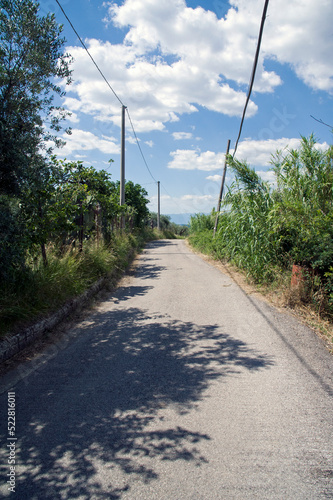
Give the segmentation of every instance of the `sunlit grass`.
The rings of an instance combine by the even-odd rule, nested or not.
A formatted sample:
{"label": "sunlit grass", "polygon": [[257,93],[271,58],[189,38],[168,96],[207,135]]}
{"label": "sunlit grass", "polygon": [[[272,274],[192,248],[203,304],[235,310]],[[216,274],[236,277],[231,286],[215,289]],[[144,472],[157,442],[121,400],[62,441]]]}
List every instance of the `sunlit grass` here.
{"label": "sunlit grass", "polygon": [[58,249],[54,247],[48,247],[48,265],[44,266],[41,258],[37,260],[32,258],[29,268],[23,273],[17,276],[15,282],[8,286],[4,286],[0,298],[0,334],[2,335],[14,328],[27,325],[46,315],[55,311],[68,301],[81,294],[101,277],[110,275],[119,276],[126,268],[137,250],[142,247],[147,240],[157,238],[156,234],[150,230],[134,234],[120,233],[114,234],[111,242],[107,245],[88,241],[84,244],[82,253],[74,249],[68,249],[60,254]]}

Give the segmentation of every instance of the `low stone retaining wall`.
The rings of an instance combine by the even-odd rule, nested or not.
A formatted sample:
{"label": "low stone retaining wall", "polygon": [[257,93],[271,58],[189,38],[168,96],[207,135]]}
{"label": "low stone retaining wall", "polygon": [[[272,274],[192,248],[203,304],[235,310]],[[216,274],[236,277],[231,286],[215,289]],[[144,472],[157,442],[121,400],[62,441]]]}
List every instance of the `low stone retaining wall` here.
{"label": "low stone retaining wall", "polygon": [[0,361],[4,361],[12,357],[33,342],[37,338],[54,328],[70,314],[82,307],[99,291],[103,288],[110,279],[111,278],[103,277],[82,294],[64,305],[55,313],[32,326],[23,330],[21,333],[11,336],[9,336],[0,341]]}

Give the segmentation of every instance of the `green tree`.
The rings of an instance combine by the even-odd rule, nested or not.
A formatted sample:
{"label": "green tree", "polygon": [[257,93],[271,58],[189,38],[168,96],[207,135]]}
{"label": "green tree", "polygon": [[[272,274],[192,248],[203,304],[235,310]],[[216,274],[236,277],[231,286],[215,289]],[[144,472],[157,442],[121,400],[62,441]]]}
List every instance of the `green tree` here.
{"label": "green tree", "polygon": [[[169,229],[171,224],[171,220],[170,216],[160,214],[160,229],[162,230]],[[149,215],[149,220],[153,227],[157,227],[157,213],[155,212],[150,212]]]}
{"label": "green tree", "polygon": [[118,213],[119,209],[117,191],[115,183],[111,181],[111,175],[104,170],[98,171],[91,166],[86,168],[81,162],[69,162],[61,161],[57,163],[62,166],[62,177],[61,184],[58,188],[57,195],[62,201],[60,213],[66,213],[66,218],[72,220],[78,234],[79,242],[79,249],[82,250],[84,237],[94,229],[97,237],[99,239],[100,222],[102,227],[103,235],[106,241],[110,238],[110,224],[112,220]]}
{"label": "green tree", "polygon": [[70,84],[70,56],[63,53],[64,38],[61,37],[62,27],[57,24],[53,13],[43,17],[38,14],[38,2],[31,0],[0,0],[0,194],[18,195],[22,188],[22,184],[28,179],[42,148],[47,152],[47,141],[52,139],[57,142],[54,134],[60,130],[60,121],[64,114],[63,109],[54,105],[54,96],[64,94],[60,86],[55,79],[64,79]]}
{"label": "green tree", "polygon": [[[139,184],[135,184],[131,181],[127,181],[125,184],[125,202],[127,207],[131,207],[131,216],[134,220],[134,227],[142,227],[145,223],[145,221],[149,215],[149,211],[147,207],[149,200],[146,198],[148,195],[147,191]],[[118,195],[120,192],[120,184],[118,180],[117,185],[117,189]]]}
{"label": "green tree", "polygon": [[[54,15],[40,16],[38,10],[39,4],[34,0],[0,0],[0,199],[8,224],[2,224],[0,230],[0,255],[6,253],[7,257],[0,265],[0,276],[9,279],[9,270],[21,268],[24,262],[24,254],[37,234],[35,230],[30,234],[31,220],[37,218],[36,212],[41,217],[44,199],[50,187],[48,178],[54,174],[48,171],[49,163],[47,159],[52,150],[52,144],[61,144],[55,135],[61,130],[61,120],[66,114],[62,108],[54,104],[54,97],[64,95],[60,82],[70,83],[70,56],[62,52],[65,40],[61,37],[62,27],[57,24]],[[27,195],[31,195],[30,206],[27,202]],[[16,235],[19,227],[20,245]],[[38,203],[32,208],[32,198]]]}

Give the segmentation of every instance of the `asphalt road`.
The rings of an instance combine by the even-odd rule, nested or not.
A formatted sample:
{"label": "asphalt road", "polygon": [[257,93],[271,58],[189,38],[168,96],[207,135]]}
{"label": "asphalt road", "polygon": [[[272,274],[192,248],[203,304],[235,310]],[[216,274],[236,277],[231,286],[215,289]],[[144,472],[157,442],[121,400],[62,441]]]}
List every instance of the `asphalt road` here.
{"label": "asphalt road", "polygon": [[[38,358],[22,364],[1,380],[3,392],[0,398],[1,464],[1,493],[4,497],[24,499],[129,499],[137,500],[294,499],[305,500],[333,498],[333,358],[316,335],[289,315],[278,311],[252,295],[247,295],[232,279],[191,252],[183,241],[163,240],[149,244],[141,256],[135,273],[125,278],[118,289],[63,338]],[[8,391],[15,393],[15,440],[8,435]],[[15,493],[8,491],[10,477],[15,484]],[[10,470],[9,459],[15,459],[15,470]]]}

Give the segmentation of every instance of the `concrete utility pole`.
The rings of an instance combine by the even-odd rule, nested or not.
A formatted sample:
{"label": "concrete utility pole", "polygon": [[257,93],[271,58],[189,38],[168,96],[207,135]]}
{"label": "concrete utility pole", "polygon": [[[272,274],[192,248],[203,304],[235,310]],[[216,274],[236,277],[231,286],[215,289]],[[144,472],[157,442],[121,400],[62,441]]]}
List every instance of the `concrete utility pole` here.
{"label": "concrete utility pole", "polygon": [[157,182],[158,188],[158,204],[157,221],[157,229],[160,230],[160,181]]}
{"label": "concrete utility pole", "polygon": [[214,231],[213,235],[215,236],[217,228],[219,214],[221,206],[221,202],[223,193],[224,186],[226,174],[227,164],[227,157],[229,153],[230,143],[230,138],[228,141],[226,153],[225,158],[224,168],[222,177],[221,186],[220,190],[218,203],[217,208],[217,212],[215,222]]}
{"label": "concrete utility pole", "polygon": [[[124,205],[125,203],[125,112],[126,106],[122,105],[122,110],[121,133],[121,160],[120,183],[120,206]],[[125,223],[124,216],[122,216],[121,223],[121,228],[124,228]]]}

